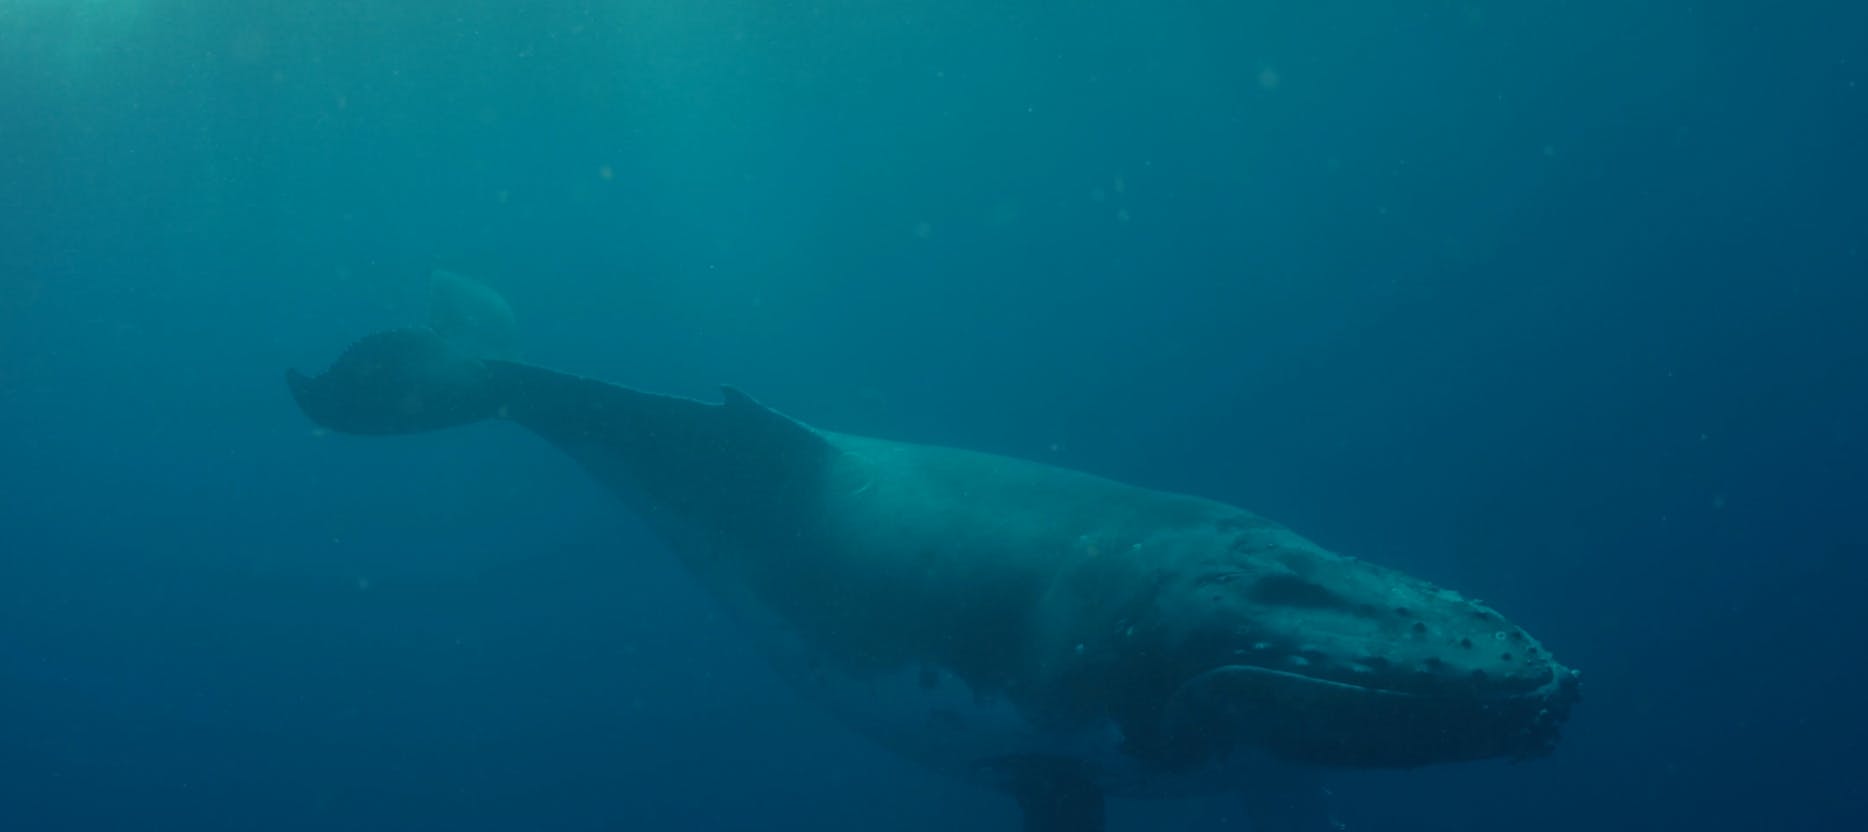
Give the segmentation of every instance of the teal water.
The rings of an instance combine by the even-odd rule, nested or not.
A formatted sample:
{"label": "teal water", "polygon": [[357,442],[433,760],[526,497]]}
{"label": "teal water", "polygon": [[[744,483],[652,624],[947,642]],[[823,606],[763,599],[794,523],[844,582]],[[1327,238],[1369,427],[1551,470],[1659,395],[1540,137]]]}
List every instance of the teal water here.
{"label": "teal water", "polygon": [[[282,369],[319,367],[359,333],[419,321],[431,268],[475,274],[510,299],[532,360],[653,390],[707,397],[726,382],[824,427],[1020,455],[1250,506],[1339,549],[1457,586],[1504,609],[1587,674],[1588,692],[1557,755],[1536,762],[1333,776],[1336,805],[1351,830],[1846,829],[1863,821],[1860,604],[1868,482],[1864,237],[1868,232],[1868,11],[1852,3],[1383,3],[575,2],[435,4],[0,0],[0,829],[1016,829],[1002,798],[929,776],[849,735],[784,689],[646,534],[566,462],[496,425],[381,444],[316,435],[286,397]],[[1111,828],[1240,829],[1235,800],[1114,804]]]}

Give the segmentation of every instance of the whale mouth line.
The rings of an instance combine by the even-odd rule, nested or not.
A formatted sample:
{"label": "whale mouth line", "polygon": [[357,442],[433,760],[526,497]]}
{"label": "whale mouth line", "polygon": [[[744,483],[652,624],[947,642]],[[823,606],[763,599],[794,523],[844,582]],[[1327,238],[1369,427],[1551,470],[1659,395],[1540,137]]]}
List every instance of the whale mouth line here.
{"label": "whale mouth line", "polygon": [[1534,688],[1505,691],[1423,691],[1399,690],[1250,664],[1228,664],[1208,670],[1183,683],[1169,698],[1162,713],[1162,734],[1198,754],[1227,745],[1259,745],[1280,754],[1317,763],[1380,767],[1407,767],[1431,762],[1492,757],[1528,759],[1549,754],[1580,692],[1574,673],[1553,667],[1549,681]]}
{"label": "whale mouth line", "polygon": [[1223,674],[1248,673],[1328,687],[1340,690],[1400,698],[1419,698],[1420,694],[1386,688],[1368,686],[1311,674],[1300,673],[1249,664],[1231,664],[1213,668],[1189,680],[1186,684],[1190,686]]}
{"label": "whale mouth line", "polygon": [[1267,686],[1289,690],[1296,687],[1362,699],[1366,698],[1394,702],[1414,701],[1421,698],[1418,694],[1357,684],[1319,676],[1247,664],[1228,664],[1211,668],[1196,675],[1181,684],[1169,698],[1164,717],[1171,722],[1177,717],[1184,718],[1192,714],[1210,714],[1231,710],[1226,702],[1228,691],[1236,694],[1244,684],[1261,691]]}
{"label": "whale mouth line", "polygon": [[[1430,700],[1447,698],[1443,693],[1400,690],[1392,688],[1360,684],[1342,679],[1251,664],[1228,664],[1212,668],[1193,677],[1181,686],[1180,693],[1184,694],[1204,682],[1215,681],[1229,676],[1234,678],[1249,675],[1272,680],[1311,685],[1327,690],[1403,700]],[[1561,687],[1560,674],[1553,672],[1544,683],[1534,688],[1474,695],[1470,690],[1460,698],[1487,702],[1523,702],[1551,698]]]}

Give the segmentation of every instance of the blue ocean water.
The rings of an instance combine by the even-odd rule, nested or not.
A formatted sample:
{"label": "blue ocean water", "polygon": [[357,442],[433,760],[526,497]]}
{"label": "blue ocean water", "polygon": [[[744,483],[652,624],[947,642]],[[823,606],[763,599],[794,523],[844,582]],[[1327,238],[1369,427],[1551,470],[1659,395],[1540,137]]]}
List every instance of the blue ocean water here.
{"label": "blue ocean water", "polygon": [[[1460,588],[1500,607],[1585,673],[1586,697],[1552,758],[1331,777],[1341,819],[1357,830],[1851,829],[1864,823],[1868,719],[1861,711],[1868,498],[1868,6],[1853,3],[1101,2],[642,0],[438,3],[0,0],[0,829],[1017,829],[1009,800],[927,774],[848,733],[783,686],[651,536],[569,462],[497,424],[381,441],[321,435],[291,405],[281,371],[319,368],[358,334],[420,321],[429,269],[451,267],[496,285],[519,313],[528,360],[648,389],[711,398],[722,382],[829,429],[991,450],[1230,501],[1286,522],[1328,546]],[[1235,799],[1113,803],[1111,829],[1243,829]]]}

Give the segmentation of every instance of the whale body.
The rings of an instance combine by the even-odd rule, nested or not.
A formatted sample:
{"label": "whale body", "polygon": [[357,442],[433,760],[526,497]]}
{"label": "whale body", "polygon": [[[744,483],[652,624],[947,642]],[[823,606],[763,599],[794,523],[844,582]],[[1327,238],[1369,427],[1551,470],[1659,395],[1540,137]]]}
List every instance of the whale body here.
{"label": "whale body", "polygon": [[696,577],[741,621],[790,683],[878,742],[926,766],[1005,791],[1017,799],[1031,832],[1100,831],[1104,796],[1185,795],[1230,787],[1259,763],[1392,768],[1549,753],[1579,694],[1578,677],[1529,634],[1482,603],[1393,570],[1329,551],[1279,524],[1219,501],[1140,488],[1039,463],[972,451],[844,434],[808,426],[727,387],[717,404],[651,393],[475,353],[428,328],[366,336],[317,377],[287,371],[290,392],[309,419],[339,433],[384,435],[433,430],[490,419],[514,422],[566,453],[649,522]]}

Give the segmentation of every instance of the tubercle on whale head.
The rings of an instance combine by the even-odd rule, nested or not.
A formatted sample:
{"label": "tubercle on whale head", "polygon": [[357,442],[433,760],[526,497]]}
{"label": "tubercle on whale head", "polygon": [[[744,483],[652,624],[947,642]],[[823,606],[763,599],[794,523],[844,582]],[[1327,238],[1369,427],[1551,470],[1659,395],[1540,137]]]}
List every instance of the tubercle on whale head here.
{"label": "tubercle on whale head", "polygon": [[1136,711],[1128,726],[1151,741],[1155,753],[1187,761],[1248,746],[1297,761],[1352,767],[1404,767],[1496,757],[1527,759],[1549,753],[1580,694],[1578,673],[1557,663],[1540,642],[1487,605],[1394,570],[1335,554],[1277,525],[1254,519],[1223,525],[1220,534],[1172,543],[1154,556],[1172,561],[1174,568],[1158,569],[1139,633],[1153,658],[1127,672],[1153,678],[1151,706]]}

